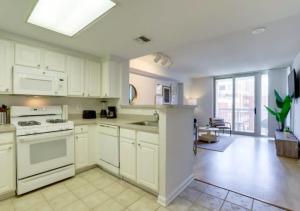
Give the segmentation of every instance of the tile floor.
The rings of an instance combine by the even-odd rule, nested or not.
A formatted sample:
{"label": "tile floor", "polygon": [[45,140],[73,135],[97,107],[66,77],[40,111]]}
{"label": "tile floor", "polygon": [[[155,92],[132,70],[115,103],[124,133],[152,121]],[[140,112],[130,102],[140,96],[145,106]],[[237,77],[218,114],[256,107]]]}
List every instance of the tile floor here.
{"label": "tile floor", "polygon": [[136,187],[105,172],[97,168],[79,174],[75,177],[44,188],[35,191],[31,193],[5,200],[0,202],[0,211],[53,211],[58,210],[69,211],[120,211],[122,210],[131,211],[200,211],[219,210],[223,211],[238,210],[249,210],[280,211],[280,209],[276,208],[244,196],[204,183],[195,180],[173,203],[166,208],[160,206],[156,201],[156,197]]}

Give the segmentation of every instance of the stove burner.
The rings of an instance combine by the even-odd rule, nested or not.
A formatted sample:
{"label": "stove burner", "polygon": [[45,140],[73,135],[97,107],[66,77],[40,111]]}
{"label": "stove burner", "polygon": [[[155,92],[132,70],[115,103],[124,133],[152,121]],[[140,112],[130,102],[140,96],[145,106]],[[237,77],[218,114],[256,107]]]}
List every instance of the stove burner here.
{"label": "stove burner", "polygon": [[54,124],[59,123],[63,123],[67,122],[67,120],[59,119],[49,119],[45,121],[48,123],[53,123]]}
{"label": "stove burner", "polygon": [[20,126],[29,126],[40,125],[41,123],[37,121],[19,121],[18,124]]}

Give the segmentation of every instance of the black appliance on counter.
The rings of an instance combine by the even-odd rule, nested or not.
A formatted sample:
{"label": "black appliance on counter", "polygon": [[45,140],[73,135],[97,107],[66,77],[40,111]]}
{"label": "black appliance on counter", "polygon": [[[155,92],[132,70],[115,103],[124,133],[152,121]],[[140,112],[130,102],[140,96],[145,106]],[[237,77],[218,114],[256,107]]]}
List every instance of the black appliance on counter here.
{"label": "black appliance on counter", "polygon": [[96,119],[96,111],[94,110],[84,110],[82,116],[83,119]]}
{"label": "black appliance on counter", "polygon": [[109,119],[116,118],[117,118],[117,108],[114,106],[108,106],[107,118]]}
{"label": "black appliance on counter", "polygon": [[101,101],[101,105],[100,118],[107,118],[107,101]]}

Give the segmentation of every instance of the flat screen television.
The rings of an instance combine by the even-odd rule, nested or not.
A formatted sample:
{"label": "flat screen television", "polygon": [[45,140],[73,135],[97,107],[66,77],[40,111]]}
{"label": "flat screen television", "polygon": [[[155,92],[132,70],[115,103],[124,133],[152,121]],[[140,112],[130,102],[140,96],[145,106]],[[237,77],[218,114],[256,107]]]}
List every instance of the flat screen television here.
{"label": "flat screen television", "polygon": [[296,73],[295,69],[293,69],[288,76],[288,92],[289,96],[293,96],[293,97],[297,98],[299,94],[297,93],[299,93],[298,89],[298,85],[297,80]]}

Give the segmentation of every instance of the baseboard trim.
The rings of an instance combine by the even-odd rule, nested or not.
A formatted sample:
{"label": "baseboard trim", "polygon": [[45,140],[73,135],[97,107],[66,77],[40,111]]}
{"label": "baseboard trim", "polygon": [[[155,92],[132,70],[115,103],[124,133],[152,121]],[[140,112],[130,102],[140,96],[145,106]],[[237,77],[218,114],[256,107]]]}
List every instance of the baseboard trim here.
{"label": "baseboard trim", "polygon": [[184,189],[186,189],[194,179],[193,173],[177,187],[170,195],[165,197],[160,195],[159,194],[157,202],[163,206],[165,207],[169,205]]}

